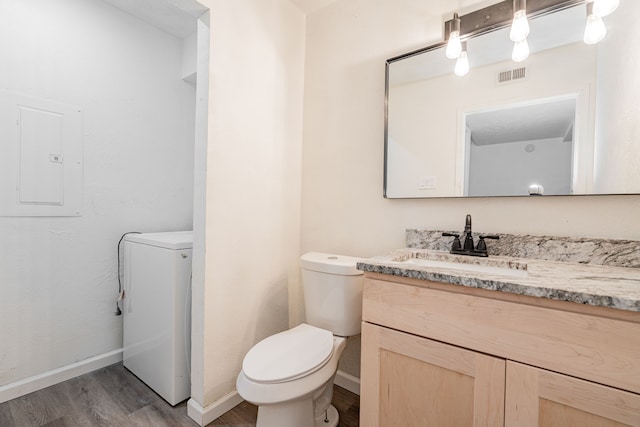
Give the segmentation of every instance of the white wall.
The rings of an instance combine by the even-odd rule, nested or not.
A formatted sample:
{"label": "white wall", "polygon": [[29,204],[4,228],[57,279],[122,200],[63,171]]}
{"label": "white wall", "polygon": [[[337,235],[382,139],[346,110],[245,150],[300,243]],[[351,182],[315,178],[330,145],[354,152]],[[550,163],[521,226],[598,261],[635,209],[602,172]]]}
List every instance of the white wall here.
{"label": "white wall", "polygon": [[192,214],[193,166],[194,88],[180,80],[181,41],[97,0],[22,0],[0,2],[0,51],[3,55],[0,70],[0,88],[82,107],[84,120],[84,199],[81,217],[0,217],[0,386],[122,348],[122,318],[114,316],[117,293],[116,266],[116,245],[123,232],[190,229]]}
{"label": "white wall", "polygon": [[208,125],[210,38],[210,14],[208,10],[197,21],[197,44],[196,65],[197,73],[196,122],[194,152],[194,202],[193,227],[192,292],[191,346],[191,398],[198,402],[203,402],[204,396],[204,337],[205,295],[206,247],[206,226],[207,218],[206,207],[207,203],[206,186],[208,139]]}
{"label": "white wall", "polygon": [[[469,171],[469,195],[478,196],[495,194],[519,196],[527,196],[530,184],[538,184],[543,186],[545,195],[571,194],[571,174],[572,142],[563,142],[563,137],[537,140],[521,141],[499,144],[490,144],[478,146],[472,143],[470,151],[471,163]],[[534,147],[533,152],[525,149],[530,145]]]}
{"label": "white wall", "polygon": [[[309,16],[307,22],[305,89],[302,226],[301,251],[318,250],[365,257],[377,255],[404,246],[404,230],[409,227],[447,229],[463,229],[465,214],[472,214],[476,231],[640,239],[640,196],[582,196],[578,197],[387,200],[382,197],[383,165],[384,60],[439,41],[442,15],[453,13],[451,1],[417,2],[413,0],[339,0],[333,4]],[[359,377],[358,357],[350,354],[341,368]],[[631,87],[635,92],[628,98],[638,97],[637,88]],[[358,353],[359,347],[348,351]]]}
{"label": "white wall", "polygon": [[197,406],[206,411],[220,403],[228,393],[233,393],[244,355],[260,339],[288,328],[288,290],[290,282],[298,280],[302,130],[302,114],[305,18],[303,13],[287,0],[209,0],[202,3],[210,8],[211,47],[206,192],[204,290],[193,289],[203,294],[203,306],[194,309],[194,316],[201,316],[200,324],[194,326],[194,347],[202,348],[201,360],[194,360],[194,375],[203,377],[202,389],[192,389],[190,408]]}

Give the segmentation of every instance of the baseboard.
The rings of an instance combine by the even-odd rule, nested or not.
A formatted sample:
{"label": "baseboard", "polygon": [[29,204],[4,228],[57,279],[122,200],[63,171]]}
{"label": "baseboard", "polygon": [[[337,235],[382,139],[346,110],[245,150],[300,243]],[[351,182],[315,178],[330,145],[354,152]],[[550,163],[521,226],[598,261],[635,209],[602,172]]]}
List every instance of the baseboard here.
{"label": "baseboard", "polygon": [[344,372],[338,369],[336,376],[333,383],[359,396],[360,394],[360,380],[359,378]]}
{"label": "baseboard", "polygon": [[242,397],[235,390],[203,408],[197,401],[192,398],[188,400],[187,411],[188,416],[201,426],[205,426],[221,416],[243,401]]}
{"label": "baseboard", "polygon": [[96,356],[59,368],[55,369],[2,386],[0,386],[0,403],[8,401],[27,394],[56,384],[84,374],[122,361],[122,349],[118,349],[113,351]]}

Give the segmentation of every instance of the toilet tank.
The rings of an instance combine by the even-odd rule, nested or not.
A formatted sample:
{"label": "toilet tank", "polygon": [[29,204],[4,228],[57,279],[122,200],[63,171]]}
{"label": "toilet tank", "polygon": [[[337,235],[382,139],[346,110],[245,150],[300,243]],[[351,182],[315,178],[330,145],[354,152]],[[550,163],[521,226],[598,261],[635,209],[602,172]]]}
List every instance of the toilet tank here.
{"label": "toilet tank", "polygon": [[363,272],[356,269],[356,263],[360,261],[360,258],[317,252],[310,252],[302,255],[301,260],[302,277],[306,316],[306,323],[330,331],[335,335],[342,336],[352,336],[360,333],[362,316],[362,302]]}

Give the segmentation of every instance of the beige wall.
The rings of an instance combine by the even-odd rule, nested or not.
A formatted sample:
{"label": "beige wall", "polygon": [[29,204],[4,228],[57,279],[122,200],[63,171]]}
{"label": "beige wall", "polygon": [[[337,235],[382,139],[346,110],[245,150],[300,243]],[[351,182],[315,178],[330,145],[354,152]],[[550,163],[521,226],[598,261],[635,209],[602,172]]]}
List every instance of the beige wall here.
{"label": "beige wall", "polygon": [[[210,42],[208,124],[205,204],[206,215],[201,220],[196,212],[195,232],[205,232],[204,259],[197,273],[204,275],[199,284],[194,279],[193,378],[203,378],[193,383],[192,398],[205,409],[235,389],[235,381],[245,354],[259,339],[288,328],[288,290],[291,280],[298,281],[297,263],[299,252],[303,80],[305,15],[287,0],[202,0],[210,10]],[[203,148],[197,155],[205,155]]]}
{"label": "beige wall", "polygon": [[[463,229],[465,214],[472,214],[476,231],[640,239],[640,196],[584,196],[541,198],[507,198],[388,200],[382,197],[383,165],[384,59],[440,41],[441,17],[452,12],[450,4],[471,2],[392,0],[339,0],[333,4],[310,15],[307,20],[302,201],[301,251],[318,250],[365,257],[381,254],[404,245],[404,230],[409,227]],[[341,369],[359,377],[358,358],[353,356],[360,349],[351,345]],[[300,316],[302,311],[293,309],[292,316]]]}

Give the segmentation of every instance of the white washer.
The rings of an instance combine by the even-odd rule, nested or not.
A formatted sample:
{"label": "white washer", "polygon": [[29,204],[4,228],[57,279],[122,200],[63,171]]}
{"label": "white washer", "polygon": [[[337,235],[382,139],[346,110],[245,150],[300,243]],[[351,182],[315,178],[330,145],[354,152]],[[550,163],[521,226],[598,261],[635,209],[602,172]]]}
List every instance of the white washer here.
{"label": "white washer", "polygon": [[124,240],[124,286],[125,296],[123,302],[123,365],[173,406],[190,397],[190,343],[192,231],[179,232],[128,234]]}

